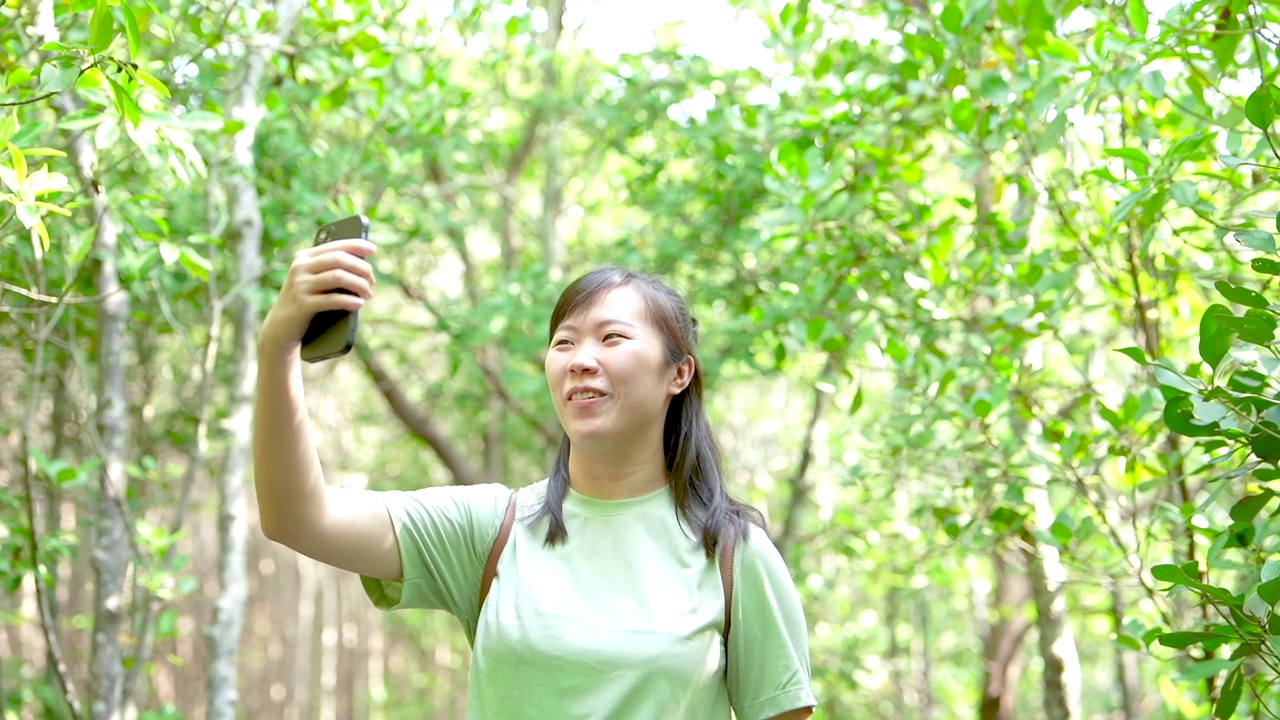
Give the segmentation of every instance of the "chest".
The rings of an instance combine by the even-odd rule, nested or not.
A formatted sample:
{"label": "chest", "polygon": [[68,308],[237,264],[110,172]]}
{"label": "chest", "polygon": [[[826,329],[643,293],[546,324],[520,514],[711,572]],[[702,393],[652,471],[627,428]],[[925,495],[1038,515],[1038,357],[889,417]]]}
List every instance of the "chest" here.
{"label": "chest", "polygon": [[618,523],[570,527],[570,541],[556,548],[544,548],[541,536],[523,530],[515,532],[498,566],[498,575],[481,616],[475,646],[476,670],[489,675],[533,677],[572,693],[578,685],[599,697],[607,684],[616,693],[642,692],[670,698],[673,703],[692,693],[723,691],[723,591],[717,567],[698,546],[680,532],[660,532],[650,524]]}

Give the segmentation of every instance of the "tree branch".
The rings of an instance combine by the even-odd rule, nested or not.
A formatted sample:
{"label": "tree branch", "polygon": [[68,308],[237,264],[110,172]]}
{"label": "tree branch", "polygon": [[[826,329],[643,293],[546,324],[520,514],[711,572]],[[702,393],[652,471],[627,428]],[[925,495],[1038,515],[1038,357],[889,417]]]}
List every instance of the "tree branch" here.
{"label": "tree branch", "polygon": [[390,376],[374,352],[362,343],[357,345],[356,354],[395,414],[409,430],[427,443],[450,472],[457,484],[466,485],[482,484],[487,480],[479,470],[442,430],[428,413],[410,401],[399,386]]}
{"label": "tree branch", "polygon": [[[557,425],[544,422],[531,412],[511,394],[497,369],[491,363],[487,357],[481,355],[478,366],[493,391],[503,400],[507,407],[551,445],[557,444],[560,439],[560,429]],[[420,303],[434,318],[442,330],[451,337],[457,337],[443,315],[423,293],[401,279],[397,279],[398,285],[407,297]]]}

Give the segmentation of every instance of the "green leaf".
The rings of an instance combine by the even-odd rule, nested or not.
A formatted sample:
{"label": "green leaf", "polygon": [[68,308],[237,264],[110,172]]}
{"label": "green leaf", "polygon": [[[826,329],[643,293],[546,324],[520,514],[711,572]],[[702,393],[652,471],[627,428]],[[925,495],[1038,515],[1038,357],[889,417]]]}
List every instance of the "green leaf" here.
{"label": "green leaf", "polygon": [[0,116],[0,143],[8,143],[17,132],[20,125],[18,120],[16,110]]}
{"label": "green leaf", "polygon": [[1276,112],[1275,102],[1267,85],[1263,84],[1250,95],[1245,104],[1245,115],[1251,125],[1263,130],[1267,130],[1275,118]]}
{"label": "green leaf", "polygon": [[1122,646],[1134,650],[1141,651],[1142,647],[1141,643],[1138,639],[1126,634],[1121,633],[1116,635],[1116,642]]}
{"label": "green leaf", "polygon": [[956,128],[962,132],[967,133],[972,131],[976,123],[976,112],[975,107],[971,99],[967,98],[962,98],[953,104],[951,110],[950,117]]}
{"label": "green leaf", "polygon": [[1202,315],[1200,326],[1199,351],[1200,357],[1212,368],[1216,370],[1219,364],[1230,348],[1234,333],[1219,321],[1220,316],[1235,317],[1230,309],[1222,305],[1212,304]]}
{"label": "green leaf", "polygon": [[1246,496],[1237,501],[1230,510],[1230,516],[1234,521],[1244,523],[1251,522],[1276,494],[1268,490],[1259,494]]}
{"label": "green leaf", "polygon": [[1151,365],[1144,352],[1141,348],[1135,347],[1126,347],[1128,348],[1117,349],[1116,351],[1125,355],[1141,365]]}
{"label": "green leaf", "polygon": [[1149,22],[1149,14],[1142,0],[1128,0],[1126,9],[1128,17],[1137,35],[1145,37],[1148,30]]}
{"label": "green leaf", "polygon": [[1188,585],[1194,582],[1179,566],[1171,564],[1162,564],[1151,567],[1151,573],[1152,577],[1159,581],[1172,583],[1176,585]]}
{"label": "green leaf", "polygon": [[1234,233],[1236,240],[1247,247],[1256,250],[1273,254],[1277,252],[1277,247],[1274,235],[1270,232],[1258,229],[1250,229],[1252,230],[1238,231]]}
{"label": "green leaf", "polygon": [[1221,671],[1237,667],[1241,661],[1237,659],[1217,658],[1194,664],[1181,673],[1182,679],[1191,681],[1207,679],[1218,675]]}
{"label": "green leaf", "polygon": [[1065,547],[1069,545],[1074,537],[1073,530],[1065,524],[1056,520],[1049,528],[1050,535],[1059,542],[1061,546]]}
{"label": "green leaf", "polygon": [[1256,272],[1263,274],[1275,276],[1280,276],[1280,261],[1277,261],[1265,258],[1256,258],[1250,261],[1251,268]]}
{"label": "green leaf", "polygon": [[139,81],[156,91],[160,95],[165,98],[170,98],[171,94],[165,85],[159,80],[150,74],[138,69],[135,73]]}
{"label": "green leaf", "polygon": [[113,78],[108,78],[108,80],[117,109],[122,118],[127,120],[136,127],[141,120],[141,110],[131,92]]}
{"label": "green leaf", "polygon": [[810,343],[817,343],[821,338],[826,326],[826,319],[819,316],[811,318],[808,322],[807,331],[807,338]]}
{"label": "green leaf", "polygon": [[97,0],[91,23],[91,32],[88,45],[92,52],[98,53],[107,49],[114,39],[116,34],[115,20],[111,5],[108,0]]}
{"label": "green leaf", "polygon": [[190,247],[184,245],[181,250],[180,264],[190,272],[192,276],[204,282],[209,281],[209,276],[212,266],[208,259]]}
{"label": "green leaf", "polygon": [[939,18],[942,28],[946,31],[954,35],[960,35],[963,28],[963,16],[961,10],[953,3],[948,3],[943,9]]}
{"label": "green leaf", "polygon": [[1249,438],[1250,451],[1261,460],[1274,464],[1280,461],[1280,427],[1273,422],[1263,421],[1254,426],[1255,432]]}
{"label": "green leaf", "polygon": [[1236,169],[1241,165],[1246,163],[1249,161],[1227,154],[1220,154],[1218,157],[1220,161],[1230,169]]}
{"label": "green leaf", "polygon": [[1267,345],[1273,341],[1276,327],[1276,320],[1274,316],[1260,317],[1254,314],[1261,311],[1250,309],[1245,317],[1232,317],[1222,316],[1217,319],[1221,324],[1237,333],[1241,340],[1256,345]]}
{"label": "green leaf", "polygon": [[1258,596],[1270,606],[1274,607],[1278,600],[1280,602],[1280,578],[1276,578],[1269,581],[1261,583],[1257,589]]}
{"label": "green leaf", "polygon": [[1264,564],[1260,574],[1261,581],[1266,582],[1280,577],[1280,560],[1272,559],[1268,559]]}
{"label": "green leaf", "polygon": [[39,87],[41,92],[48,93],[56,93],[61,92],[75,84],[81,73],[80,67],[75,64],[62,64],[55,62],[48,62],[41,67]]}
{"label": "green leaf", "polygon": [[1109,148],[1104,151],[1107,156],[1120,158],[1134,162],[1140,165],[1147,166],[1151,164],[1151,160],[1146,153],[1135,148]]}
{"label": "green leaf", "polygon": [[1229,301],[1250,307],[1264,309],[1269,307],[1269,302],[1264,296],[1254,290],[1237,286],[1219,279],[1215,284],[1215,288]]}
{"label": "green leaf", "polygon": [[1213,709],[1213,719],[1218,720],[1226,720],[1231,718],[1234,714],[1243,690],[1243,678],[1242,667],[1238,666],[1228,675]]}
{"label": "green leaf", "polygon": [[120,4],[124,15],[126,35],[128,42],[130,57],[136,61],[139,57],[141,45],[141,35],[136,16],[130,2],[127,0]]}
{"label": "green leaf", "polygon": [[1163,412],[1163,418],[1167,427],[1175,433],[1188,437],[1209,437],[1222,433],[1217,423],[1203,424],[1195,422],[1194,405],[1191,399],[1183,394],[1168,400]]}
{"label": "green leaf", "polygon": [[1194,183],[1183,180],[1173,183],[1170,187],[1170,196],[1183,207],[1194,207],[1201,203],[1198,187]]}
{"label": "green leaf", "polygon": [[1211,642],[1224,640],[1223,637],[1214,633],[1186,631],[1188,632],[1175,632],[1162,634],[1157,640],[1160,645],[1176,649],[1183,649],[1207,641]]}

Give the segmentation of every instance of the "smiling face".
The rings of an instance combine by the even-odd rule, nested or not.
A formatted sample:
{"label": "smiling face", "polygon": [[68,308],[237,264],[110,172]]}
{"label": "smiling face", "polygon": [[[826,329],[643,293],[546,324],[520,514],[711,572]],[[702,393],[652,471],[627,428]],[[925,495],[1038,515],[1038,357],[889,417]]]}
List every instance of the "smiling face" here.
{"label": "smiling face", "polygon": [[663,334],[650,321],[643,298],[627,284],[604,293],[597,301],[566,317],[553,333],[544,363],[547,380],[560,422],[574,447],[603,449],[624,443],[637,447],[637,443],[654,443],[661,454],[663,425],[670,400],[688,385],[693,362],[668,364]]}

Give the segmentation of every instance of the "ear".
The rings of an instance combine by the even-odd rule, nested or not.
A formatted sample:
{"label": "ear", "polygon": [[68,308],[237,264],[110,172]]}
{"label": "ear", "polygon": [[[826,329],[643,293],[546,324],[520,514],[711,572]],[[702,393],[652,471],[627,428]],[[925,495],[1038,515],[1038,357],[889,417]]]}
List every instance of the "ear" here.
{"label": "ear", "polygon": [[695,360],[692,356],[686,355],[681,361],[674,366],[674,371],[671,379],[668,384],[668,394],[673,397],[686,389],[692,380],[696,366]]}

